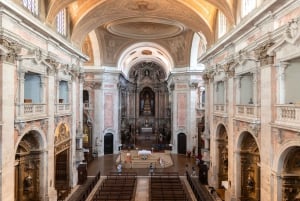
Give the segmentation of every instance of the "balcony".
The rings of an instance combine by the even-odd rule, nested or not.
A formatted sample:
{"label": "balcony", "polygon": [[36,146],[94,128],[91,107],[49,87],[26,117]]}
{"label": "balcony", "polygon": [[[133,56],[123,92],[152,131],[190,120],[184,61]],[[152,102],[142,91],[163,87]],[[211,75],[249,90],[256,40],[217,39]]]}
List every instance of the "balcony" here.
{"label": "balcony", "polygon": [[252,105],[236,105],[235,116],[239,118],[243,118],[255,120],[260,118],[260,106],[255,105],[251,104]]}
{"label": "balcony", "polygon": [[61,114],[70,113],[71,112],[70,105],[69,103],[58,103],[60,104],[56,104],[56,112],[57,114]]}
{"label": "balcony", "polygon": [[282,125],[296,127],[300,127],[300,105],[298,104],[287,104],[283,105],[276,105],[276,118],[275,123],[281,124]]}
{"label": "balcony", "polygon": [[46,104],[40,103],[21,103],[16,106],[17,114],[17,118],[16,116],[17,121],[23,121],[35,119],[43,118],[47,116],[47,109]]}
{"label": "balcony", "polygon": [[214,113],[222,113],[223,114],[227,112],[226,107],[226,105],[224,104],[214,104]]}
{"label": "balcony", "polygon": [[[24,103],[24,113],[23,115],[26,116],[37,115],[41,115],[46,114],[46,104],[36,104],[28,103]],[[22,116],[22,114],[20,115]]]}

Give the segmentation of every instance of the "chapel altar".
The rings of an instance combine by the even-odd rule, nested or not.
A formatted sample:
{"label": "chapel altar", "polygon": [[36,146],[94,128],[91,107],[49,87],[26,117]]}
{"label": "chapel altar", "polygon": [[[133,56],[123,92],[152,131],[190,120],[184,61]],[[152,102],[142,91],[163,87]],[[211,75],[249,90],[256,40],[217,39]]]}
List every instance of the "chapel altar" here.
{"label": "chapel altar", "polygon": [[[121,104],[121,120],[120,118],[122,144],[133,144],[136,146],[143,146],[150,147],[154,144],[158,143],[158,136],[161,135],[166,136],[171,134],[171,115],[169,99],[169,91],[167,83],[164,81],[167,76],[161,66],[154,62],[141,62],[132,67],[129,73],[129,80],[125,80],[124,76],[120,83],[121,95],[120,106]],[[166,141],[171,139],[166,137]]]}

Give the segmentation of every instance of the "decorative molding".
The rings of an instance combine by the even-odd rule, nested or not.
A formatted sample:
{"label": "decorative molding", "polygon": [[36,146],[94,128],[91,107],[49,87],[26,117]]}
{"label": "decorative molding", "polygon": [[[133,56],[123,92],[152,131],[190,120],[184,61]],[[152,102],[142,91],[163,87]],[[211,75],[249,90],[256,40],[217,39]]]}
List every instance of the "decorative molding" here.
{"label": "decorative molding", "polygon": [[96,90],[99,89],[97,90],[101,89],[102,83],[101,81],[91,80],[87,80],[89,81],[84,81],[84,88],[87,89],[94,89]]}
{"label": "decorative molding", "polygon": [[281,47],[287,43],[292,45],[296,45],[300,38],[300,30],[299,32],[300,26],[300,17],[297,18],[293,19],[288,23],[288,24],[282,36],[282,40],[281,40],[270,48],[268,49],[267,54],[273,56],[276,50],[280,47]]}
{"label": "decorative molding", "polygon": [[14,126],[17,131],[18,131],[18,135],[20,136],[23,132],[25,127],[26,127],[26,123],[24,122],[15,122]]}
{"label": "decorative molding", "polygon": [[260,62],[261,66],[272,64],[274,64],[274,56],[268,54],[268,50],[274,45],[274,42],[267,42],[267,43],[262,45],[258,47],[254,50],[255,56],[256,59]]}
{"label": "decorative molding", "polygon": [[260,123],[258,123],[254,122],[256,123],[251,123],[249,126],[250,129],[255,136],[258,137],[258,134],[260,130]]}
{"label": "decorative molding", "polygon": [[4,38],[0,38],[0,61],[5,61],[10,63],[14,63],[16,60],[18,56],[18,55],[21,51],[21,46],[20,44],[16,42],[10,41]]}
{"label": "decorative molding", "polygon": [[227,63],[222,66],[222,69],[223,67],[225,74],[226,72],[227,77],[231,78],[234,77],[235,73],[235,67],[237,63],[233,59],[227,62]]}

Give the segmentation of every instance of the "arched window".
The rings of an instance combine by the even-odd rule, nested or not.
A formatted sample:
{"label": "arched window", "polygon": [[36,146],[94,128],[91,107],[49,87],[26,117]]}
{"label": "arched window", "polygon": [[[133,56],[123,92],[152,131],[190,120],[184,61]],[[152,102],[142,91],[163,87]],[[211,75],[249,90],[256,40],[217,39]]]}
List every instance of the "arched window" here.
{"label": "arched window", "polygon": [[242,0],[241,7],[241,13],[242,17],[246,16],[248,14],[254,9],[256,8],[257,4],[257,0]]}
{"label": "arched window", "polygon": [[38,14],[38,0],[23,0],[23,6],[28,9],[31,13],[37,16]]}
{"label": "arched window", "polygon": [[222,37],[227,31],[227,21],[225,15],[221,12],[219,10],[218,15],[218,38]]}
{"label": "arched window", "polygon": [[67,9],[63,9],[57,14],[56,21],[56,26],[57,30],[56,31],[60,34],[64,36],[66,36],[67,32],[67,28],[66,30],[67,25],[66,10]]}

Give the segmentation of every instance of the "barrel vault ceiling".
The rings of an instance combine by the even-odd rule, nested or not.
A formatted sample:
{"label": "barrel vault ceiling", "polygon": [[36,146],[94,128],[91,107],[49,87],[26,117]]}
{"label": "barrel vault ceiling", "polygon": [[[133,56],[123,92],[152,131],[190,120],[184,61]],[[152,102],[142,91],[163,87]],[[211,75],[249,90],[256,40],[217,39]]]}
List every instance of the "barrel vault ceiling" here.
{"label": "barrel vault ceiling", "polygon": [[50,0],[47,13],[46,22],[51,25],[55,24],[55,17],[61,9],[67,8],[71,23],[70,34],[70,38],[73,44],[82,49],[90,58],[90,64],[94,65],[117,66],[123,53],[129,48],[134,46],[131,51],[127,51],[128,55],[131,59],[142,57],[150,61],[159,61],[168,55],[172,58],[172,65],[175,67],[189,66],[190,52],[192,40],[195,33],[199,33],[204,36],[208,46],[213,45],[215,38],[215,22],[218,9],[223,12],[227,18],[229,24],[235,24],[235,19],[234,14],[237,0],[131,0]]}

